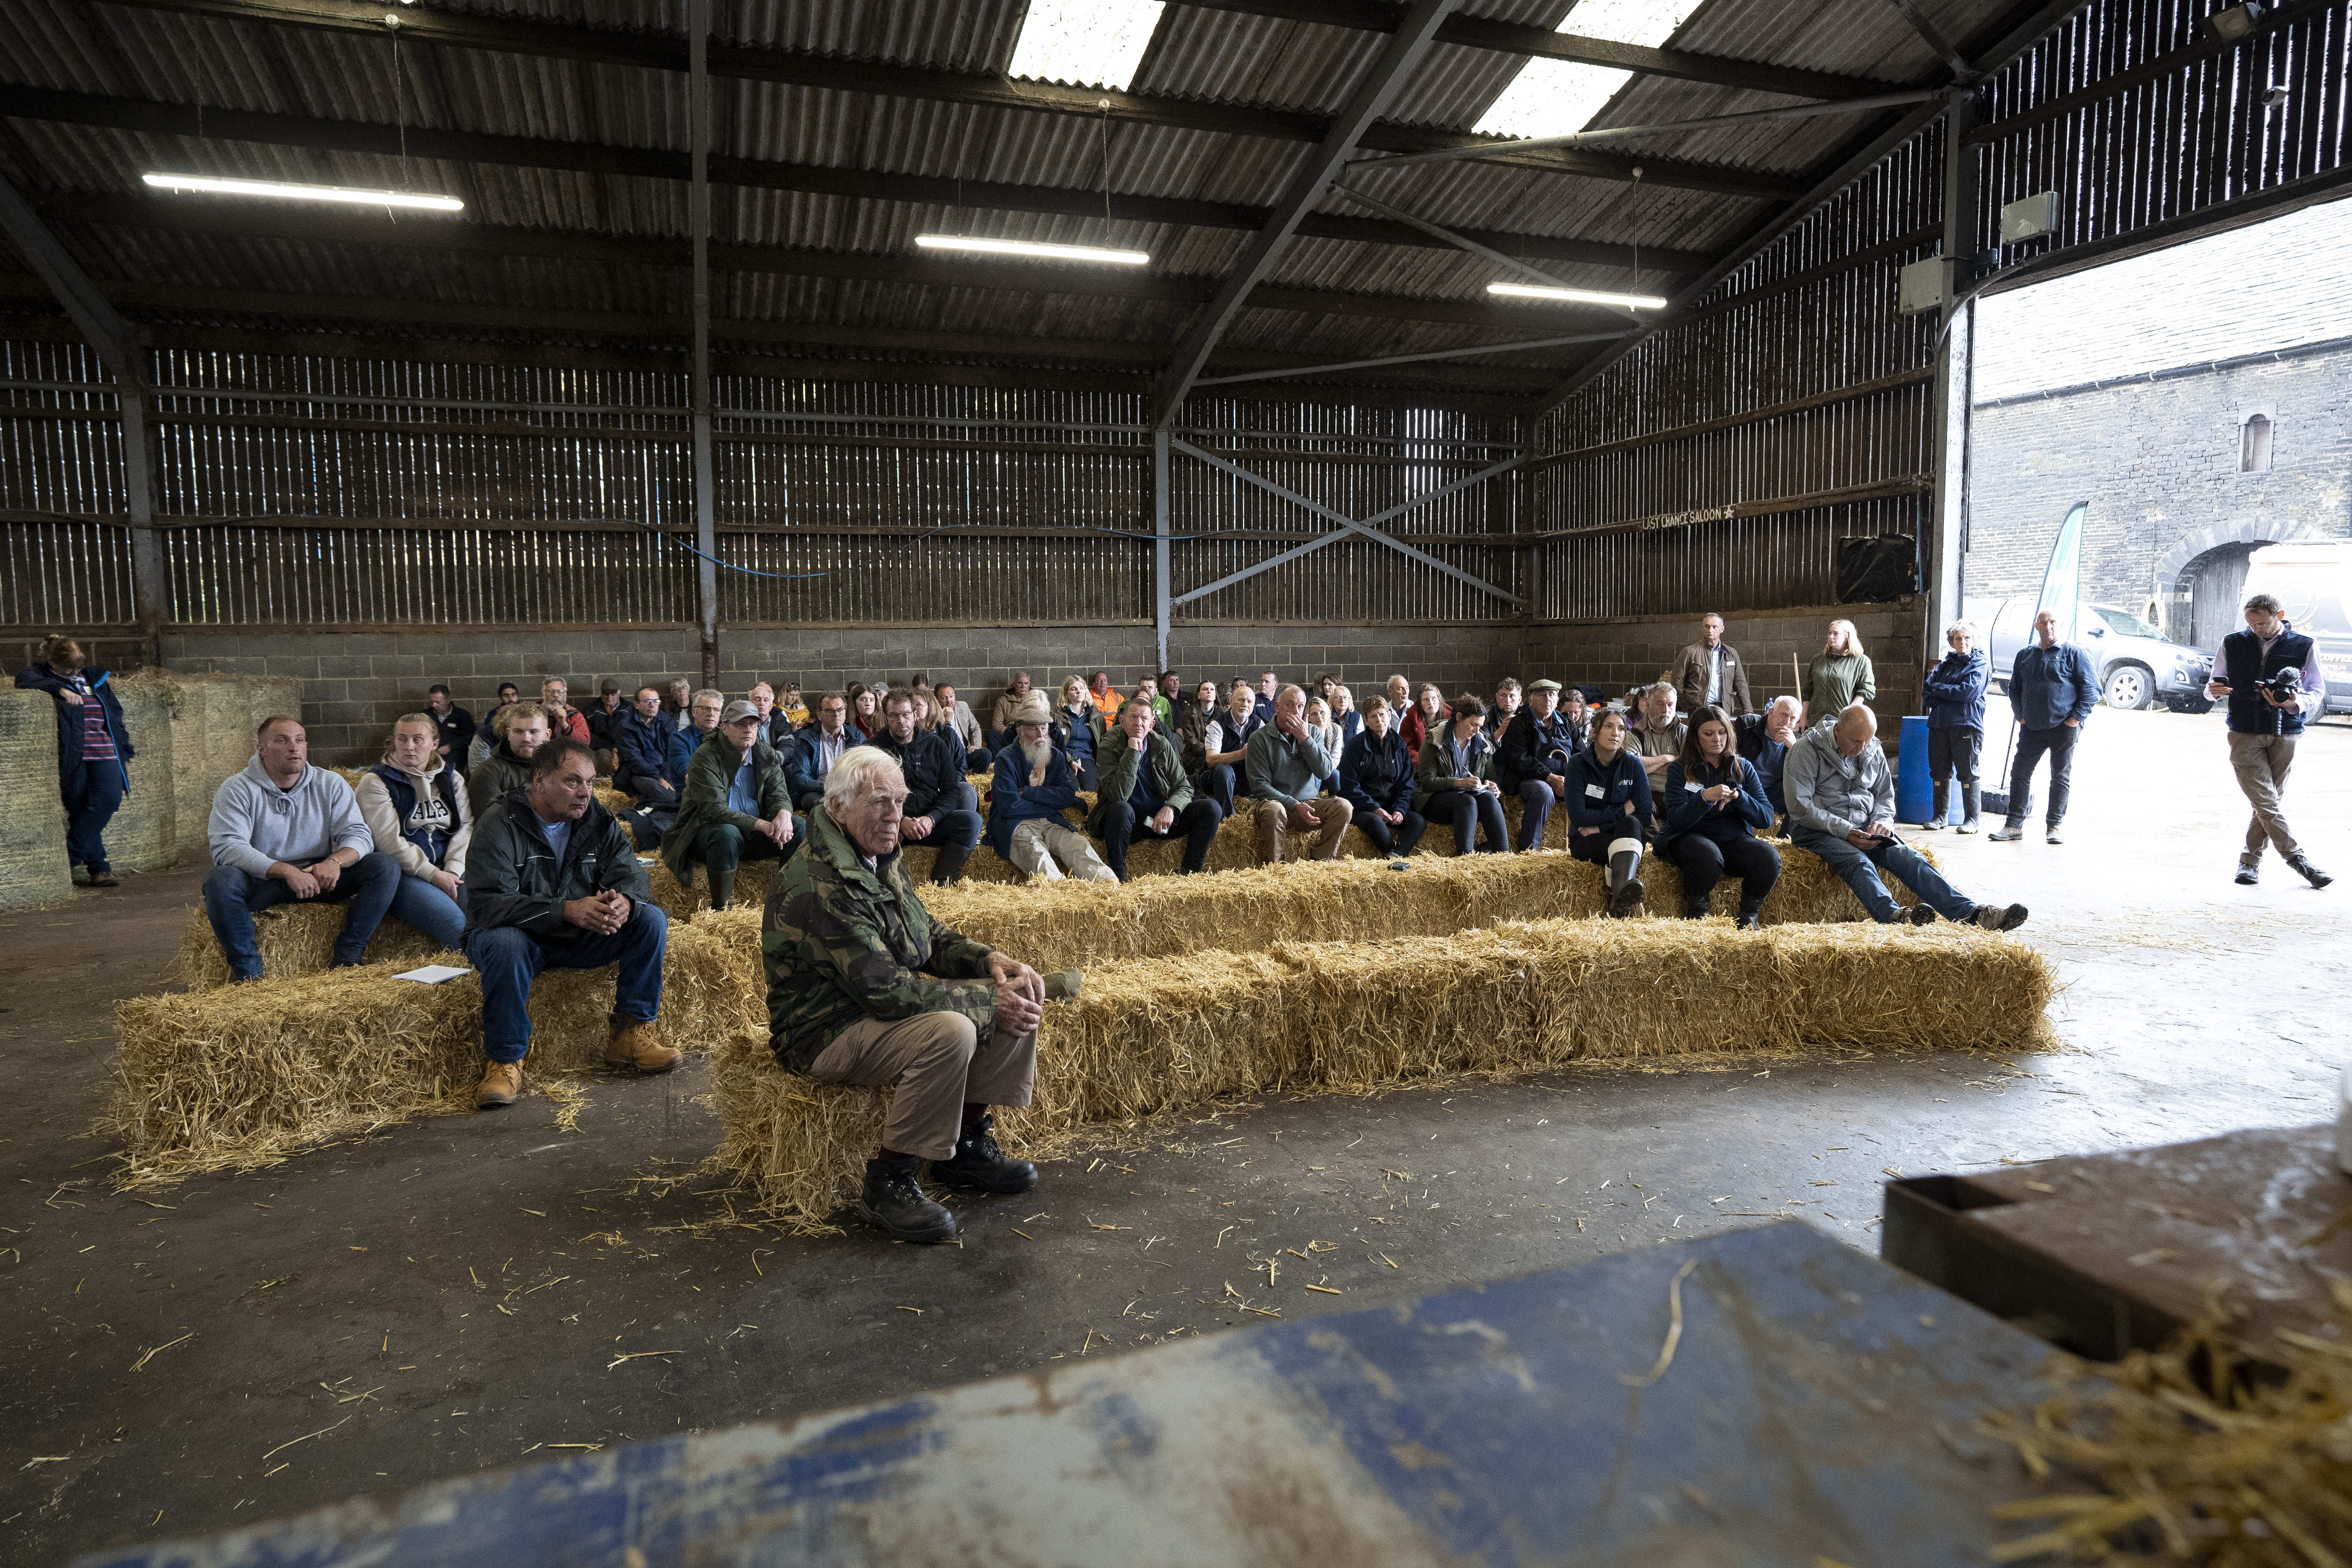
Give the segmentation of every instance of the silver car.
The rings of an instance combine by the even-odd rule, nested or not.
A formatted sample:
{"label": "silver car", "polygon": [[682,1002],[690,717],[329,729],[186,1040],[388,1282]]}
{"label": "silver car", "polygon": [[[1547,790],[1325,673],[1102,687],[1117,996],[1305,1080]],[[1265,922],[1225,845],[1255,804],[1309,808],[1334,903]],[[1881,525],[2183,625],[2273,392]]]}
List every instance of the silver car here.
{"label": "silver car", "polygon": [[[2213,706],[2202,692],[2215,657],[2211,651],[2175,643],[2135,613],[2116,605],[2084,603],[2078,606],[2077,644],[2092,655],[2098,669],[2105,703],[2116,709],[2147,710],[2160,701],[2174,712],[2204,713]],[[1989,617],[1971,605],[1970,616],[1990,626],[1987,641],[1994,691],[2004,695],[2016,656],[2032,638],[2032,626],[2038,599],[2021,595],[2000,601]]]}

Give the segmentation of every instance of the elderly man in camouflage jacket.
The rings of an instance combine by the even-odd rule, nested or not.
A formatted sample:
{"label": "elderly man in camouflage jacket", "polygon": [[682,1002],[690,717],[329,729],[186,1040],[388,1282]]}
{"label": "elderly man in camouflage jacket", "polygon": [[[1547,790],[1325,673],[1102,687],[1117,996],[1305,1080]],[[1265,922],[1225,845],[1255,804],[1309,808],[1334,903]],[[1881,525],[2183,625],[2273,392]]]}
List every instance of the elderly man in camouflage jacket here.
{"label": "elderly man in camouflage jacket", "polygon": [[992,1137],[992,1104],[1029,1105],[1045,984],[1032,968],[931,921],[900,862],[900,828],[908,791],[898,765],[877,748],[857,747],[845,752],[825,778],[823,801],[810,815],[805,846],[777,878],[765,908],[761,937],[773,1049],[782,1067],[821,1081],[895,1088],[878,1155],[868,1162],[861,1204],[862,1216],[894,1237],[920,1243],[950,1240],[958,1231],[954,1215],[925,1195],[917,1181],[921,1160],[929,1160],[933,1177],[948,1186],[1000,1193],[1026,1192],[1037,1180],[1034,1165],[1005,1157]]}

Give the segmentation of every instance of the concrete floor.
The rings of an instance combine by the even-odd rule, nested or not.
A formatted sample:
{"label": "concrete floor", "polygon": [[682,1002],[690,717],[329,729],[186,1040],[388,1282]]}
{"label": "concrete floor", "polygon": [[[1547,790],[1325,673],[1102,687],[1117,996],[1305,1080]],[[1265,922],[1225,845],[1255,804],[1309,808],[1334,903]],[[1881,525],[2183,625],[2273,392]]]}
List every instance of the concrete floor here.
{"label": "concrete floor", "polygon": [[[1874,1251],[1882,1173],[1965,1170],[2332,1116],[2346,936],[2352,931],[2352,881],[2319,894],[2272,861],[2258,890],[2229,881],[2245,812],[2228,774],[2219,717],[2099,713],[2084,743],[2067,846],[1937,838],[1955,881],[1979,898],[2032,905],[2024,936],[2053,958],[2066,984],[2054,1013],[2070,1051],[2008,1061],[1944,1054],[1753,1063],[1703,1071],[1570,1069],[1528,1080],[1241,1106],[1148,1126],[1109,1152],[1049,1167],[1037,1194],[968,1205],[961,1248],[893,1247],[868,1231],[809,1241],[736,1224],[694,1165],[716,1142],[702,1067],[649,1082],[592,1081],[578,1132],[556,1130],[547,1102],[393,1128],[249,1176],[207,1178],[134,1196],[109,1190],[107,1145],[87,1131],[107,1098],[112,999],[157,988],[199,879],[191,870],[140,878],[51,911],[0,918],[12,983],[0,996],[0,1047],[18,1108],[0,1142],[0,1264],[8,1279],[0,1415],[0,1560],[47,1564],[103,1545],[201,1532],[587,1445],[794,1414],[1245,1323],[1340,1310],[1793,1214]],[[2289,805],[2319,864],[2352,875],[2352,728],[2336,724],[2307,738]]]}

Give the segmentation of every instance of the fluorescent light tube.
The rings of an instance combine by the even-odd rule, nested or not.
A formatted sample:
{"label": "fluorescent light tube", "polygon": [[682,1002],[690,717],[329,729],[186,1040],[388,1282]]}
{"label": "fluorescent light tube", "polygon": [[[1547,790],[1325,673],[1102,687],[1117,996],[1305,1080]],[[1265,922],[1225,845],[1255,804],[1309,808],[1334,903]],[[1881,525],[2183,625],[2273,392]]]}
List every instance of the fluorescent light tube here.
{"label": "fluorescent light tube", "polygon": [[1493,294],[1640,309],[1664,309],[1669,302],[1664,298],[1578,289],[1568,289],[1492,281],[1486,290]]}
{"label": "fluorescent light tube", "polygon": [[1146,265],[1151,258],[1146,252],[1097,247],[950,235],[919,235],[914,244],[924,248],[971,251],[1070,260],[1131,265]]}
{"label": "fluorescent light tube", "polygon": [[456,198],[436,195],[156,173],[143,174],[143,183],[157,189],[325,202],[367,206],[386,206],[446,212],[462,211],[465,203]]}

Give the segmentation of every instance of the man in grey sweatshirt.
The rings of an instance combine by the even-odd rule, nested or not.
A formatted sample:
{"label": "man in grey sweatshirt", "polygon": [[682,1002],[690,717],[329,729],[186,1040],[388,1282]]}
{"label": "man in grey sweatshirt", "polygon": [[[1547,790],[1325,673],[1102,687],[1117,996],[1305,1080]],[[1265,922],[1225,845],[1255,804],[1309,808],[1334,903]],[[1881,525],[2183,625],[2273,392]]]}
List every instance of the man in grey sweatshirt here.
{"label": "man in grey sweatshirt", "polygon": [[339,775],[307,763],[307,733],[298,720],[276,715],[263,721],[257,735],[257,754],[243,771],[224,783],[215,795],[207,838],[215,868],[203,886],[206,914],[236,981],[258,980],[263,974],[253,916],[288,899],[330,903],[352,903],[332,952],[332,967],[357,965],[398,889],[400,868],[392,856],[376,851],[352,787]]}

